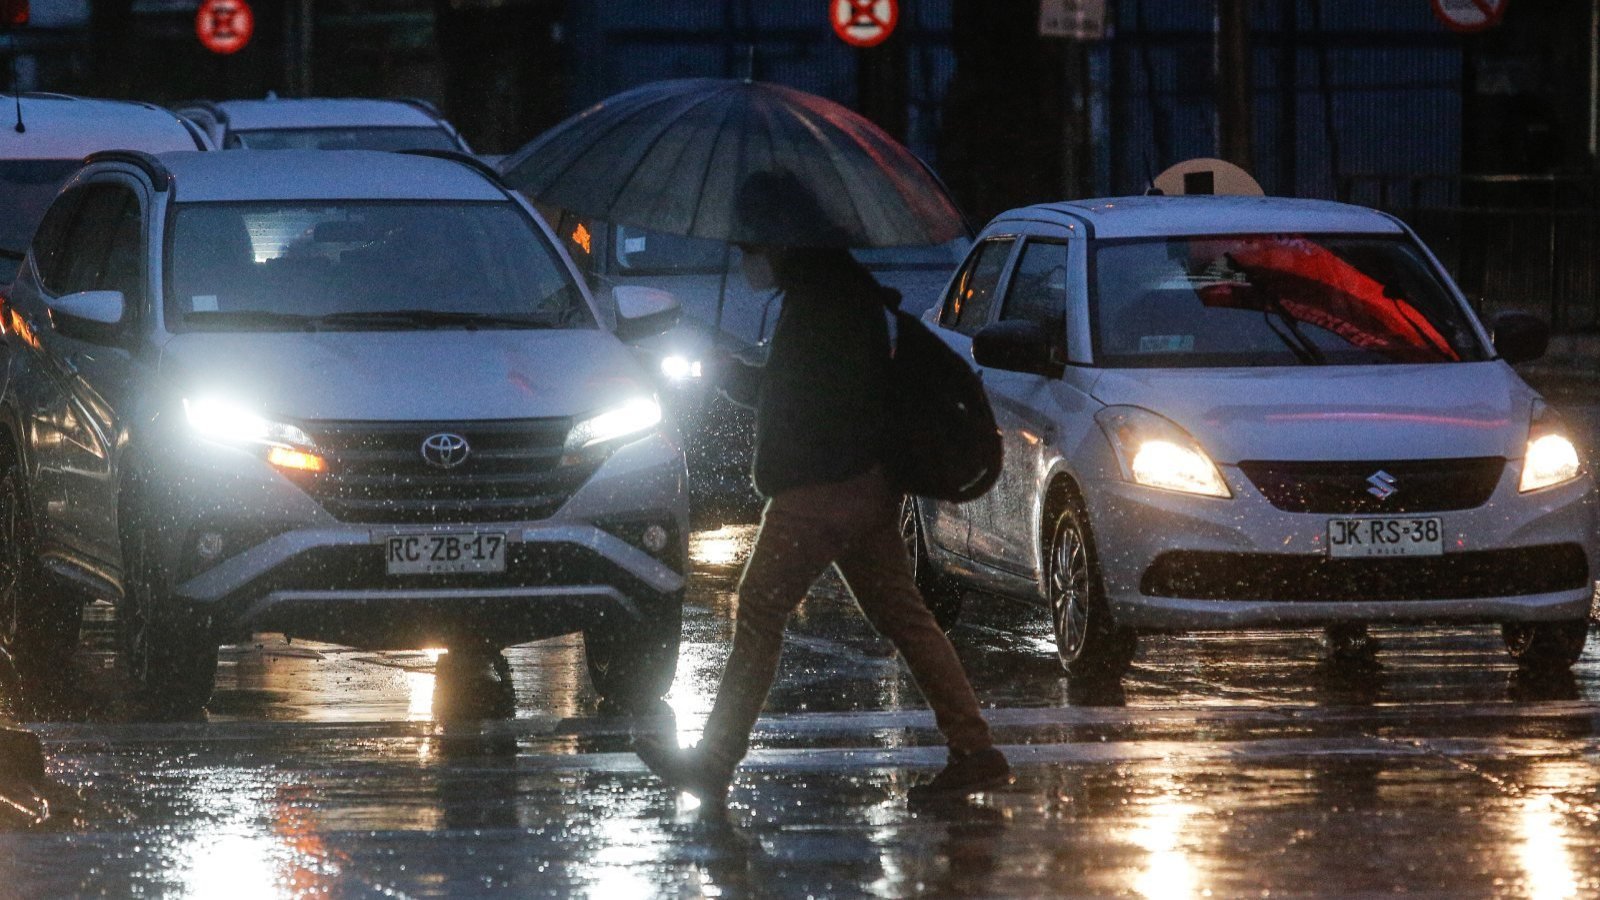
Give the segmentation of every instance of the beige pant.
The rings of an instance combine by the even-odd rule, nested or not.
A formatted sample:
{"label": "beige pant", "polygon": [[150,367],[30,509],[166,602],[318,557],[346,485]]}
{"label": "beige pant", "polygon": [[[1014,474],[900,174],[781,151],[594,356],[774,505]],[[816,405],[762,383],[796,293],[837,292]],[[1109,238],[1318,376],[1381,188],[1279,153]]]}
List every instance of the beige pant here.
{"label": "beige pant", "polygon": [[992,746],[990,731],[957,655],[918,592],[899,526],[899,499],[878,469],[843,483],[799,487],[773,497],[766,506],[756,544],[740,584],[733,649],[700,745],[710,757],[732,768],[747,753],[750,734],[775,675],[787,619],[830,563],[838,570],[869,622],[895,645],[936,716],[937,724],[952,749],[965,753]]}

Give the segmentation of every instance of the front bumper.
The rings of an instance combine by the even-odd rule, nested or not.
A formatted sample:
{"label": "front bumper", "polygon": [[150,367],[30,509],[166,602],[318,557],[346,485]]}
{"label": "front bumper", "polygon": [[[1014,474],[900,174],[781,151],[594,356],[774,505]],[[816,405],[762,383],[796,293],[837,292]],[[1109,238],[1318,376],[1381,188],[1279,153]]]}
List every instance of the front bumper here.
{"label": "front bumper", "polygon": [[[262,630],[374,648],[449,644],[463,639],[508,645],[589,628],[605,622],[649,618],[665,606],[682,603],[688,523],[683,452],[674,438],[662,432],[617,449],[550,517],[536,521],[379,524],[338,520],[288,479],[247,453],[217,452],[162,471],[182,471],[182,478],[156,482],[164,520],[162,553],[175,576],[174,602],[211,623],[220,640],[233,640]],[[506,535],[506,568],[499,573],[389,575],[382,540],[390,534],[489,530]],[[220,534],[227,550],[213,565],[196,562],[197,535]],[[639,537],[647,524],[659,524],[669,533],[668,547],[654,554],[643,549]]]}
{"label": "front bumper", "polygon": [[1593,571],[1597,530],[1594,486],[1587,476],[1574,483],[1527,495],[1518,494],[1519,465],[1509,463],[1488,502],[1474,509],[1410,515],[1439,517],[1444,529],[1444,556],[1359,560],[1328,560],[1325,542],[1330,514],[1285,512],[1274,507],[1236,467],[1221,467],[1234,498],[1218,500],[1149,489],[1114,478],[1086,482],[1083,486],[1111,613],[1118,623],[1142,631],[1177,631],[1330,624],[1337,622],[1488,622],[1572,620],[1588,617],[1594,597]]}

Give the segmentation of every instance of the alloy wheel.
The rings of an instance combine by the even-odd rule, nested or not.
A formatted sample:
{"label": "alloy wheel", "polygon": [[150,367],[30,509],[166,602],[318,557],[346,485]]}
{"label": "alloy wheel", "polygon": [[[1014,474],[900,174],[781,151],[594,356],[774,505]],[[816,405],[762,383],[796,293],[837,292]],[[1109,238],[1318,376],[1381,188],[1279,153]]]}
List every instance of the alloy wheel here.
{"label": "alloy wheel", "polygon": [[1081,652],[1087,637],[1090,613],[1088,608],[1090,584],[1089,563],[1086,544],[1081,528],[1075,519],[1067,516],[1059,522],[1051,550],[1051,567],[1049,583],[1051,608],[1058,650],[1064,660],[1075,659]]}

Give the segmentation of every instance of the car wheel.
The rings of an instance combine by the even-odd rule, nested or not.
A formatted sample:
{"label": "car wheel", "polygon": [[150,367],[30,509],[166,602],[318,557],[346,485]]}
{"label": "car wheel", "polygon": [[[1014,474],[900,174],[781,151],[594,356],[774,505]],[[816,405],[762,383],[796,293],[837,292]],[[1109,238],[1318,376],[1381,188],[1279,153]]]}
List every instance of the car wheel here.
{"label": "car wheel", "polygon": [[1046,560],[1046,585],[1059,659],[1069,676],[1103,679],[1120,677],[1128,668],[1136,648],[1136,635],[1130,630],[1117,627],[1111,620],[1087,517],[1076,502],[1069,502],[1053,522]]}
{"label": "car wheel", "polygon": [[1569,669],[1582,655],[1590,626],[1586,619],[1565,621],[1543,622],[1515,622],[1502,624],[1502,635],[1508,652],[1521,668],[1534,671],[1557,671]]}
{"label": "car wheel", "polygon": [[170,574],[160,563],[151,544],[153,531],[134,506],[128,505],[123,521],[124,593],[117,610],[119,645],[138,705],[151,716],[159,718],[187,718],[201,713],[212,694],[217,668],[218,646],[203,618],[180,609],[170,587]]}
{"label": "car wheel", "polygon": [[941,629],[948,632],[956,625],[960,618],[965,593],[960,584],[937,570],[929,558],[915,498],[908,496],[903,499],[900,517],[901,531],[918,589]]}
{"label": "car wheel", "polygon": [[586,660],[592,684],[607,709],[630,712],[652,708],[667,692],[675,675],[681,639],[682,620],[682,594],[651,608],[645,607],[643,618],[606,623],[584,631]]}
{"label": "car wheel", "polygon": [[13,456],[7,459],[0,477],[0,642],[10,653],[19,671],[25,676],[61,673],[69,664],[79,640],[82,608],[77,596],[53,583],[39,560],[34,528],[27,501],[22,468]]}

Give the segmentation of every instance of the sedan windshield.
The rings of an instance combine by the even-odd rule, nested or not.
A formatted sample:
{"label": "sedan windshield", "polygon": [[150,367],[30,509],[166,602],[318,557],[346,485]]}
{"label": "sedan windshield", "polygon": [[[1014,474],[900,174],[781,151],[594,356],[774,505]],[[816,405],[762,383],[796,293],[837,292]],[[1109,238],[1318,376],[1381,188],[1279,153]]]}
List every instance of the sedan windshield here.
{"label": "sedan windshield", "polygon": [[227,149],[311,149],[315,150],[344,149],[387,151],[412,150],[460,150],[459,146],[444,129],[436,127],[340,127],[336,128],[298,128],[241,130],[230,132]]}
{"label": "sedan windshield", "polygon": [[169,237],[166,318],[169,330],[231,330],[451,328],[596,328],[596,323],[580,289],[552,247],[521,210],[509,202],[370,201],[325,203],[193,203],[180,205]]}
{"label": "sedan windshield", "polygon": [[0,209],[6,212],[0,216],[0,284],[8,284],[14,280],[20,263],[42,217],[61,186],[83,163],[78,159],[63,160],[11,160],[0,163]]}
{"label": "sedan windshield", "polygon": [[1097,362],[1109,367],[1250,366],[1456,362],[1482,360],[1486,356],[1467,315],[1411,241],[1402,238],[1290,234],[1099,242],[1094,254],[1094,314]]}

